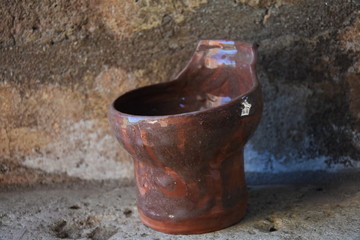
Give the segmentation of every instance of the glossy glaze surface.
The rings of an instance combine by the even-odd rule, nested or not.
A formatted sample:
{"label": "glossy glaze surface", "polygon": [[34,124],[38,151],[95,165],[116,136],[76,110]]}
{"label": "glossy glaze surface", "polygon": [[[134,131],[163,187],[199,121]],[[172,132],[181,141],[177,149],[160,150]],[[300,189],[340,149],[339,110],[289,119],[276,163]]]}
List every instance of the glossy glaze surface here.
{"label": "glossy glaze surface", "polygon": [[141,219],[146,225],[163,232],[177,234],[188,234],[208,232],[220,229],[236,223],[245,215],[247,197],[243,165],[243,146],[256,128],[261,117],[262,107],[261,91],[257,81],[255,65],[256,61],[255,47],[251,44],[233,41],[215,40],[200,41],[190,62],[173,81],[137,89],[121,96],[114,101],[110,108],[109,117],[113,131],[119,141],[134,159],[137,188],[137,203]]}

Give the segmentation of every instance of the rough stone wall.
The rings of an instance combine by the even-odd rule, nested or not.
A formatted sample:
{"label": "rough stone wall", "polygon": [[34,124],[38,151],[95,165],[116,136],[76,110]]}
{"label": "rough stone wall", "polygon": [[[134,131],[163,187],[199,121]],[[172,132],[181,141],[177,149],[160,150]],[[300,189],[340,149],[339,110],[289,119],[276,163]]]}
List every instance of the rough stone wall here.
{"label": "rough stone wall", "polygon": [[132,164],[130,158],[111,135],[107,121],[107,112],[110,101],[120,94],[137,87],[168,80],[179,72],[190,58],[198,39],[230,39],[257,42],[259,46],[258,75],[263,87],[265,106],[263,119],[259,128],[246,149],[246,167],[248,171],[288,171],[360,167],[360,2],[355,0],[238,0],[234,1],[196,0],[167,1],[137,0],[113,0],[109,1],[91,0],[13,1],[0,1],[0,91],[0,184],[69,180],[74,178],[100,179],[130,177],[132,173]]}

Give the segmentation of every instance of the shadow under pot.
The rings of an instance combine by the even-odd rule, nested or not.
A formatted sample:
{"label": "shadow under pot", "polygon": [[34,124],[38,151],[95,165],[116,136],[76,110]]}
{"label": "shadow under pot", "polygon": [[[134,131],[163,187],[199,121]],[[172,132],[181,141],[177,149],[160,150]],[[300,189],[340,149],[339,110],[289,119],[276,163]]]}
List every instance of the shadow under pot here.
{"label": "shadow under pot", "polygon": [[191,60],[175,79],[169,82],[143,87],[129,92],[119,97],[110,106],[109,119],[113,132],[124,148],[130,153],[134,160],[137,189],[137,204],[140,217],[144,224],[159,231],[172,234],[192,234],[209,232],[221,229],[237,223],[245,214],[247,202],[247,192],[244,178],[243,147],[258,125],[262,111],[262,100],[260,87],[256,75],[256,53],[254,44],[235,41],[215,40],[201,40]]}

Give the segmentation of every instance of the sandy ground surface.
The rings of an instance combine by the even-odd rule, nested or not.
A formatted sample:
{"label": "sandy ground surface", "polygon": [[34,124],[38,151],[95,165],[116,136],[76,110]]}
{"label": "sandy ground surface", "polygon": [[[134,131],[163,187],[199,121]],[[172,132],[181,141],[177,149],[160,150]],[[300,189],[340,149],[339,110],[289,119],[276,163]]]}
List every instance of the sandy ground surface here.
{"label": "sandy ground surface", "polygon": [[[132,182],[105,181],[101,182],[80,182],[52,185],[40,185],[29,187],[13,187],[0,190],[0,240],[51,239],[91,239],[96,240],[137,239],[161,240],[172,239],[257,239],[297,239],[323,239],[360,240],[360,175],[358,171],[354,173],[333,174],[313,173],[309,175],[299,174],[288,181],[286,176],[251,179],[256,177],[250,175],[249,186],[250,199],[247,215],[240,223],[223,230],[207,234],[187,236],[179,236],[169,235],[157,232],[143,225],[138,219],[135,202],[135,188]],[[265,181],[271,185],[258,185]],[[278,184],[281,180],[287,184]]]}

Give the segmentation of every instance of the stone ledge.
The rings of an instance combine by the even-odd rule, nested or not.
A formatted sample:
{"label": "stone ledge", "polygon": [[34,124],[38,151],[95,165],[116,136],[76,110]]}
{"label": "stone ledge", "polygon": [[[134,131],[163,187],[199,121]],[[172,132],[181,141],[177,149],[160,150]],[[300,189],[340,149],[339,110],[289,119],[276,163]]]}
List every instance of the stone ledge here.
{"label": "stone ledge", "polygon": [[[135,188],[132,182],[104,181],[100,182],[92,181],[47,185],[36,185],[30,188],[24,188],[0,189],[0,239],[105,239],[113,240],[122,239],[233,239],[360,239],[360,233],[358,227],[360,223],[360,173],[355,171],[351,173],[295,173],[293,179],[298,179],[297,184],[288,184],[295,181],[286,181],[288,175],[266,176],[261,181],[252,175],[248,177],[248,181],[255,183],[264,183],[264,179],[275,179],[278,185],[250,185],[249,189],[250,195],[249,207],[246,217],[239,223],[227,229],[207,234],[188,236],[176,236],[159,233],[145,226],[139,221],[135,203]],[[286,185],[279,185],[280,178]]]}

